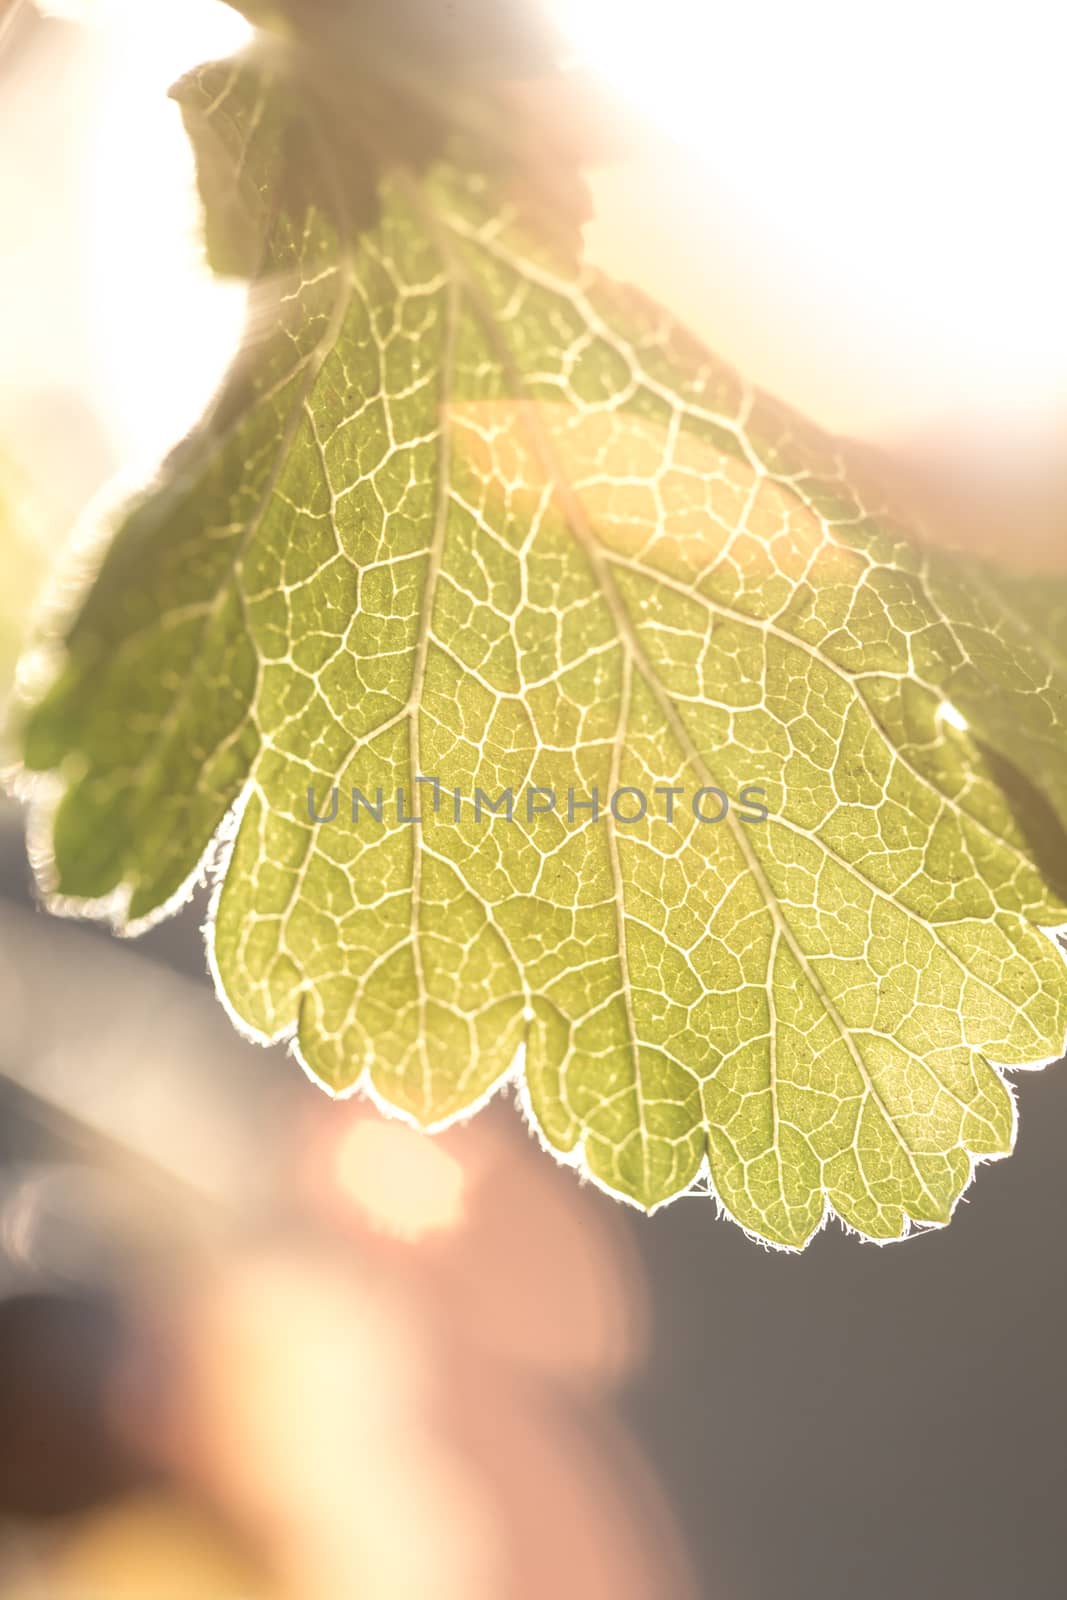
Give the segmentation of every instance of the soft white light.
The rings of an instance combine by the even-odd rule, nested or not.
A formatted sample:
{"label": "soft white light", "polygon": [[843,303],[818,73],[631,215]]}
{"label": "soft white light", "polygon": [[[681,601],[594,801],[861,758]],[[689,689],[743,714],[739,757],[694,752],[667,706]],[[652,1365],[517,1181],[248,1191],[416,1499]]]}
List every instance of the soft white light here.
{"label": "soft white light", "polygon": [[198,420],[224,372],[239,339],[247,297],[243,285],[214,278],[204,262],[192,155],[176,105],[166,95],[172,83],[195,65],[232,53],[251,35],[247,23],[229,7],[212,0],[99,0],[90,10],[99,78],[86,198],[97,403],[122,460],[134,468],[149,468]]}
{"label": "soft white light", "polygon": [[[1067,225],[1060,200],[1067,114],[1062,78],[1067,41],[1067,12],[1045,0],[975,6],[956,0],[878,6],[826,0],[701,5],[693,0],[551,0],[559,25],[581,59],[612,82],[647,118],[697,158],[701,189],[685,195],[687,208],[712,212],[707,234],[722,254],[748,252],[748,274],[769,280],[752,291],[751,315],[776,296],[778,277],[794,280],[794,316],[818,319],[827,344],[851,344],[854,366],[870,365],[914,388],[903,408],[921,404],[920,374],[931,414],[973,403],[980,409],[1029,411],[1067,400]],[[668,191],[677,176],[663,169],[660,187]]]}

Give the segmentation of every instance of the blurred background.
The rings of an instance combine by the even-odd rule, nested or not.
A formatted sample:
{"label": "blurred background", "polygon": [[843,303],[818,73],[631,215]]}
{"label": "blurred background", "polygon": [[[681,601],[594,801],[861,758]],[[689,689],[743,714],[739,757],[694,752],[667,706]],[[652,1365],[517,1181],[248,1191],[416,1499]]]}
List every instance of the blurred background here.
{"label": "blurred background", "polygon": [[[982,1169],[949,1230],[878,1250],[830,1228],[799,1258],[762,1251],[695,1197],[644,1219],[543,1157],[507,1100],[432,1142],[356,1103],[331,1104],[283,1053],[249,1046],[232,1031],[204,972],[202,898],[134,944],[36,910],[18,807],[0,800],[0,1595],[6,1600],[881,1600],[1052,1600],[1063,1592],[1066,1073],[1019,1075],[1020,1137],[1013,1159]],[[596,262],[665,301],[726,358],[825,425],[859,439],[925,508],[991,550],[1061,573],[1067,508],[1067,230],[1057,196],[1067,125],[1063,21],[1050,6],[735,7],[554,0],[581,94],[545,85],[542,115],[589,160],[594,209],[586,244]],[[216,0],[5,0],[0,15],[0,690],[5,694],[33,601],[75,522],[119,474],[142,481],[203,409],[240,337],[245,293],[203,269],[189,155],[167,87],[187,66],[240,45],[247,27]]]}

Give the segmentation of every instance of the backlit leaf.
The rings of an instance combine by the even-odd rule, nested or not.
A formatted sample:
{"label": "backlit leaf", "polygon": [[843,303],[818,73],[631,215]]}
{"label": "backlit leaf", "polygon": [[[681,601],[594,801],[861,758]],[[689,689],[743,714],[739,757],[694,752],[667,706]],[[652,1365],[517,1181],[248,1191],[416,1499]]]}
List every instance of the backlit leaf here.
{"label": "backlit leaf", "polygon": [[[64,784],[52,825],[55,891],[141,925],[182,899],[223,829],[228,839],[209,939],[219,986],[240,1025],[266,1040],[292,1035],[307,1070],[336,1093],[360,1087],[422,1124],[436,1125],[474,1108],[514,1066],[543,1140],[613,1191],[649,1208],[697,1185],[762,1239],[799,1247],[830,1209],[876,1239],[947,1220],[977,1161],[1011,1149],[1015,1108],[1000,1069],[1056,1058],[1067,1029],[1067,971],[1047,929],[1065,918],[995,764],[1040,765],[1046,804],[1067,819],[1067,671],[976,569],[923,551],[876,505],[863,505],[832,442],[744,385],[653,307],[589,272],[539,222],[522,183],[463,154],[384,178],[374,207],[293,92],[253,59],[200,70],[177,91],[198,150],[210,248],[220,268],[254,272],[277,291],[269,327],[250,340],[214,413],[126,517],[66,639],[65,665],[25,726],[25,763]],[[513,816],[473,804],[512,792]],[[602,815],[566,809],[597,794]],[[351,797],[382,801],[380,823]]]}

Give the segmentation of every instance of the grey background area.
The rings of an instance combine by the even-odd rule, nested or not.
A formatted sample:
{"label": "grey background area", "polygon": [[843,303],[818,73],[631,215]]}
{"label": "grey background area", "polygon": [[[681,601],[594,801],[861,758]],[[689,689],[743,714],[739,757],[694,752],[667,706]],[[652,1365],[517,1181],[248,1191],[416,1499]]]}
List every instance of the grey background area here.
{"label": "grey background area", "polygon": [[629,1402],[709,1577],[725,1578],[727,1592],[760,1600],[892,1600],[966,1596],[973,1600],[1048,1600],[1065,1593],[1065,1446],[1064,1365],[1067,1331],[1064,1273],[1066,1074],[1063,1063],[1043,1074],[1017,1075],[1022,1125],[1013,1158],[982,1168],[949,1229],[879,1248],[848,1238],[834,1225],[799,1258],[762,1253],[692,1200],[635,1228],[657,1300],[654,1361]]}

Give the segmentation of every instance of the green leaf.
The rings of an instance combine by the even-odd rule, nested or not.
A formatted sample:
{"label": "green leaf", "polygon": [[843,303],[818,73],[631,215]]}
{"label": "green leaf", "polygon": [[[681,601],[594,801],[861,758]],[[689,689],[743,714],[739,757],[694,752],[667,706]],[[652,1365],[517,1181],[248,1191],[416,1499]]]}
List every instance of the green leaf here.
{"label": "green leaf", "polygon": [[[219,987],[238,1024],[264,1040],[292,1036],[307,1071],[336,1093],[360,1087],[425,1126],[469,1112],[521,1061],[521,1095],[546,1144],[613,1191],[650,1208],[697,1185],[763,1240],[800,1247],[829,1210],[875,1239],[947,1220],[977,1161],[1011,1149],[1015,1109],[1000,1069],[1056,1058],[1067,1032],[1067,970],[1046,929],[1065,919],[989,755],[1048,759],[1049,803],[1067,816],[1067,677],[1058,662],[972,568],[922,550],[885,513],[859,503],[832,442],[740,382],[652,306],[585,270],[538,223],[523,182],[461,158],[383,180],[371,220],[302,98],[252,60],[200,70],[177,91],[197,143],[211,239],[224,265],[250,261],[278,288],[270,327],[250,339],[216,411],[126,517],[66,639],[66,665],[25,726],[26,765],[63,779],[53,825],[55,891],[137,928],[180,901],[221,836],[227,840],[209,938]],[[650,797],[644,820],[617,821],[606,802],[621,787]],[[721,823],[698,821],[691,797],[709,788],[733,801]],[[474,814],[475,790],[516,795],[515,816]],[[383,822],[350,813],[351,792],[382,789]],[[563,800],[596,791],[606,815],[569,821]],[[526,814],[532,786],[558,796],[557,810]],[[321,814],[339,789],[337,821],[309,821],[308,788]],[[739,802],[749,786],[765,791],[767,821]],[[397,819],[396,790],[423,812],[417,826]]]}

